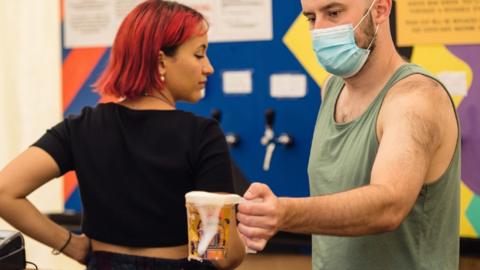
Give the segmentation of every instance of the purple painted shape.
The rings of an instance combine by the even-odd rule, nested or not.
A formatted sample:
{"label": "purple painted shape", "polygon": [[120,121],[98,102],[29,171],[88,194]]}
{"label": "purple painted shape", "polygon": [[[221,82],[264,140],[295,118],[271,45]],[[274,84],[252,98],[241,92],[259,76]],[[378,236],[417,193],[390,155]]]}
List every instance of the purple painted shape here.
{"label": "purple painted shape", "polygon": [[473,73],[473,79],[471,87],[467,95],[462,101],[457,111],[460,119],[462,138],[462,179],[469,188],[477,194],[480,194],[480,45],[466,45],[464,46],[448,46],[447,48],[455,55],[460,58],[469,65]]}

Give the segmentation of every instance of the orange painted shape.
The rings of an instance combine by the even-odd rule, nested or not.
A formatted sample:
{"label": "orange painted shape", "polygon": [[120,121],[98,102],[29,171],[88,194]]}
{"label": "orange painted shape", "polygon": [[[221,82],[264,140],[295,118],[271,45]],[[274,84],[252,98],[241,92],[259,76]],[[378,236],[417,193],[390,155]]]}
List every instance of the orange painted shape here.
{"label": "orange painted shape", "polygon": [[64,3],[65,5],[64,1],[65,2],[64,0],[60,0],[60,18],[63,23],[64,15]]}
{"label": "orange painted shape", "polygon": [[69,107],[72,101],[78,93],[83,85],[90,75],[106,51],[106,48],[83,48],[79,49],[72,49],[64,61],[63,66],[62,82],[63,86],[63,98],[62,102],[64,112]]}
{"label": "orange painted shape", "polygon": [[64,175],[64,202],[68,202],[67,201],[70,197],[74,191],[78,184],[77,183],[77,178],[75,172],[71,171]]}

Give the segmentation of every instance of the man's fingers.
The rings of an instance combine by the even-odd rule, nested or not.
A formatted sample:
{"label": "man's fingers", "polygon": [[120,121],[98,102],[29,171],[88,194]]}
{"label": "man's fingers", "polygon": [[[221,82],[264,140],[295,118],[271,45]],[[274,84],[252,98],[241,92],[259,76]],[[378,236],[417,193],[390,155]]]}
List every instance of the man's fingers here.
{"label": "man's fingers", "polygon": [[238,231],[245,236],[244,240],[246,245],[251,249],[259,251],[263,250],[268,240],[276,233],[276,203],[275,196],[267,185],[259,183],[253,183],[249,188],[243,197],[248,201],[241,203],[238,207],[237,218],[240,222],[238,225]]}
{"label": "man's fingers", "polygon": [[267,216],[259,216],[247,215],[239,212],[238,214],[237,212],[237,218],[241,224],[251,227],[256,227],[273,230],[276,228],[276,222],[274,218]]}
{"label": "man's fingers", "polygon": [[267,185],[259,183],[252,183],[249,188],[243,197],[247,200],[241,203],[238,207],[239,212],[249,215],[254,215],[261,216],[273,214],[276,210],[274,204],[273,206],[274,201],[269,199],[275,196],[274,195]]}
{"label": "man's fingers", "polygon": [[256,183],[252,183],[245,193],[244,198],[248,200],[252,200],[257,198],[261,198],[262,199],[268,197],[272,193],[270,189],[267,185],[261,183],[255,182]]}
{"label": "man's fingers", "polygon": [[263,216],[273,215],[275,210],[273,205],[267,202],[250,202],[246,201],[248,202],[243,202],[238,205],[238,209],[239,213],[242,213],[246,215]]}
{"label": "man's fingers", "polygon": [[251,239],[245,236],[244,241],[247,247],[251,250],[258,251],[262,251],[265,247],[267,243],[267,240],[263,239]]}
{"label": "man's fingers", "polygon": [[238,227],[238,231],[242,234],[248,238],[252,239],[257,238],[264,239],[268,239],[272,237],[275,231],[262,228],[254,227],[250,227],[245,225],[239,222]]}

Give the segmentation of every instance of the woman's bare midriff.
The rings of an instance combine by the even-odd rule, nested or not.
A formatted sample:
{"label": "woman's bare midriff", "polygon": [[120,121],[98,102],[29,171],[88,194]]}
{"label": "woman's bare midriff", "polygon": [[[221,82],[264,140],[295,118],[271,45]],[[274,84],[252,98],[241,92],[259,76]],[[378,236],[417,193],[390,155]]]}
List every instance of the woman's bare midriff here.
{"label": "woman's bare midriff", "polygon": [[104,251],[123,254],[138,256],[150,257],[168,259],[183,259],[187,257],[188,253],[188,246],[186,245],[177,246],[169,247],[162,247],[144,248],[121,246],[115,245],[99,241],[92,239],[92,251]]}

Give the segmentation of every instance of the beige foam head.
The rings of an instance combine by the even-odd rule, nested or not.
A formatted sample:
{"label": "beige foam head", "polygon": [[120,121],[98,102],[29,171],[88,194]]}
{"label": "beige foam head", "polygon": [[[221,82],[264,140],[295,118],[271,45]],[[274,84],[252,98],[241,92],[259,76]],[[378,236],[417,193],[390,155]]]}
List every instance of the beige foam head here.
{"label": "beige foam head", "polygon": [[236,194],[225,194],[213,193],[201,191],[193,191],[185,194],[186,202],[191,203],[198,205],[217,205],[236,204],[242,202],[242,197]]}

